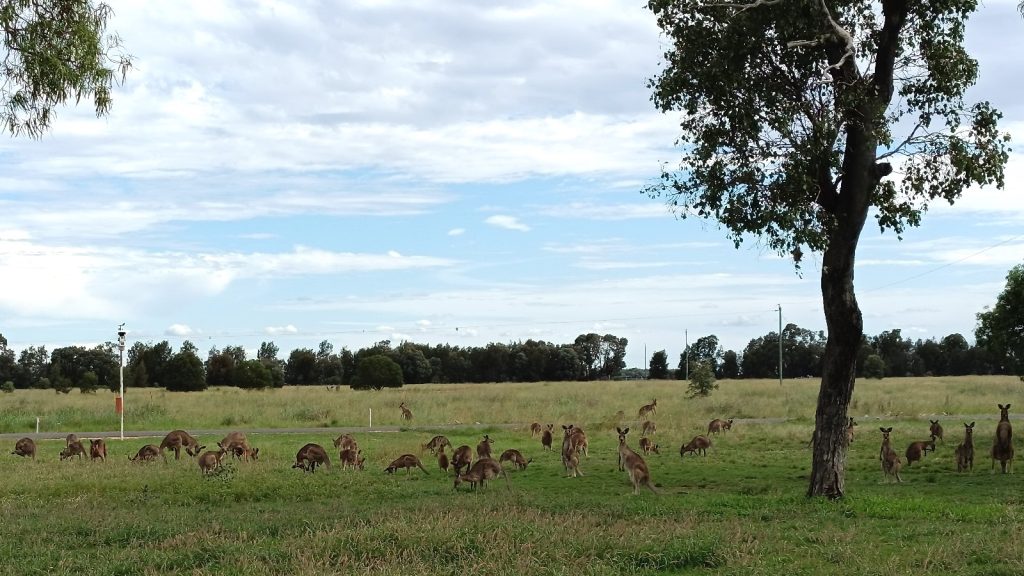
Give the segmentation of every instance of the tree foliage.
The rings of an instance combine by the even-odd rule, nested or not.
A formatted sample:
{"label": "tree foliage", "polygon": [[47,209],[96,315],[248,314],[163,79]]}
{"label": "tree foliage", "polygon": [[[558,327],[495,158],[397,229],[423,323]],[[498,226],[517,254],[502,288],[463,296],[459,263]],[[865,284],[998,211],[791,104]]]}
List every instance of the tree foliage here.
{"label": "tree foliage", "polygon": [[181,350],[172,356],[165,367],[164,376],[164,387],[169,391],[185,392],[206,390],[206,381],[203,362],[191,347],[187,347],[183,345]]}
{"label": "tree foliage", "polygon": [[689,397],[706,397],[710,395],[712,391],[718,388],[712,368],[706,361],[699,361],[692,364],[690,372],[690,379],[688,387]]}
{"label": "tree foliage", "polygon": [[976,315],[978,322],[975,333],[979,345],[989,350],[995,360],[1019,376],[1024,380],[1024,263],[1011,268],[1007,275],[1005,288],[997,298],[995,306]]}
{"label": "tree foliage", "polygon": [[107,23],[113,12],[106,3],[87,0],[0,0],[0,28],[3,32],[3,60],[0,66],[0,119],[3,130],[15,135],[24,134],[37,139],[49,128],[56,107],[72,99],[77,105],[82,99],[91,100],[98,117],[108,114],[112,101],[111,93],[114,84],[123,81],[132,64],[132,57],[126,53],[118,35],[107,33]]}
{"label": "tree foliage", "polygon": [[649,363],[649,367],[648,378],[653,379],[668,379],[670,375],[668,363],[668,357],[665,350],[660,350],[653,353]]}
{"label": "tree foliage", "polygon": [[374,389],[402,387],[403,383],[402,368],[388,356],[381,354],[377,354],[365,358],[359,363],[351,384],[352,389]]}

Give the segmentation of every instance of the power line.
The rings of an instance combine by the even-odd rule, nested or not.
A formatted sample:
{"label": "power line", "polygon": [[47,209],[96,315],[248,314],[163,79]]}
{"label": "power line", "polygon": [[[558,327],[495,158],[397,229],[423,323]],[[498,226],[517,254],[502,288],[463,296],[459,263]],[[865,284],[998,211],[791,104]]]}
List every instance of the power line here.
{"label": "power line", "polygon": [[956,260],[951,261],[932,269],[885,284],[864,290],[865,293],[876,291],[922,277],[963,262],[973,258],[1000,246],[1020,239],[1024,238],[1024,233],[1004,240],[991,245],[979,251]]}

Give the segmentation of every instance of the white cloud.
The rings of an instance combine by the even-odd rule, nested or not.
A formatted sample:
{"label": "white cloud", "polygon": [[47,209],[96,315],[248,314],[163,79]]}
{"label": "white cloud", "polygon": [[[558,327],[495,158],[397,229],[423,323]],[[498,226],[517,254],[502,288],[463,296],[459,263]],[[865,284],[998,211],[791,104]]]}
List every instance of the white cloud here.
{"label": "white cloud", "polygon": [[264,333],[271,335],[281,335],[294,334],[298,333],[298,329],[292,324],[290,324],[283,326],[268,326],[263,329]]}
{"label": "white cloud", "polygon": [[615,204],[599,204],[576,202],[563,205],[556,205],[546,206],[540,209],[540,213],[549,216],[564,218],[572,218],[615,221],[622,220],[657,218],[665,219],[670,217],[671,211],[664,203],[656,200],[651,200],[643,203]]}
{"label": "white cloud", "polygon": [[467,231],[463,228],[456,228],[449,230],[447,234],[449,236],[460,236],[462,235]]}
{"label": "white cloud", "polygon": [[495,215],[488,217],[484,222],[493,226],[510,230],[522,231],[525,232],[530,230],[529,226],[520,222],[517,217],[506,215]]}
{"label": "white cloud", "polygon": [[165,331],[165,335],[179,337],[188,337],[196,332],[190,327],[184,324],[171,324]]}

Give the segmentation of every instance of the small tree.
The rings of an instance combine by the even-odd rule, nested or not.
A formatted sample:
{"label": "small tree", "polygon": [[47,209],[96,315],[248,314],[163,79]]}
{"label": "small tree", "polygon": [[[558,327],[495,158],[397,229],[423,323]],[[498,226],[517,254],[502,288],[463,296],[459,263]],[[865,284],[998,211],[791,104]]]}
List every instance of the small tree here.
{"label": "small tree", "polygon": [[688,387],[689,397],[708,397],[712,391],[718,388],[713,371],[708,363],[701,361],[691,364],[690,372],[690,383]]}
{"label": "small tree", "polygon": [[13,393],[15,390],[15,386],[13,381],[7,380],[0,386],[0,390],[4,393]]}
{"label": "small tree", "polygon": [[866,378],[881,379],[884,377],[886,369],[885,361],[878,354],[872,354],[865,359],[864,366],[864,374]]}
{"label": "small tree", "polygon": [[61,375],[56,375],[52,381],[55,393],[61,394],[59,393],[68,394],[73,388],[73,383],[68,377]]}
{"label": "small tree", "polygon": [[197,355],[189,350],[184,350],[172,356],[167,365],[164,385],[168,391],[201,391],[207,388],[203,363]]}
{"label": "small tree", "polygon": [[83,375],[79,383],[80,393],[87,394],[95,393],[99,387],[99,379],[95,372],[87,371]]}
{"label": "small tree", "polygon": [[668,365],[667,354],[665,350],[659,350],[652,355],[649,365],[649,370],[648,377],[651,379],[669,379],[669,369]]}
{"label": "small tree", "polygon": [[387,356],[381,355],[375,355],[361,359],[358,364],[351,384],[351,388],[364,390],[369,389],[394,388],[402,387],[404,383],[401,367]]}
{"label": "small tree", "polygon": [[237,387],[244,389],[262,389],[271,387],[273,384],[273,377],[269,368],[265,366],[262,361],[254,359],[245,361],[241,363],[235,368],[234,377],[234,382]]}

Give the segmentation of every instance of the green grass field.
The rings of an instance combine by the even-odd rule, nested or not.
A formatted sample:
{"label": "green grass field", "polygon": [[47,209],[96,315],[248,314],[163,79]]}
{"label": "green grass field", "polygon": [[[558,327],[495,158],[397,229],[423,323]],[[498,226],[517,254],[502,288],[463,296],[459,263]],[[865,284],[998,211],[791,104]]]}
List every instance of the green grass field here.
{"label": "green grass field", "polygon": [[[256,393],[222,390],[187,396],[153,392],[144,401],[154,407],[135,429],[277,426],[366,425],[362,413],[373,407],[375,424],[399,424],[397,404],[405,400],[424,429],[355,434],[367,458],[366,471],[331,470],[308,474],[291,468],[296,450],[306,442],[322,443],[337,461],[330,430],[317,434],[263,434],[250,437],[262,452],[257,463],[233,463],[216,476],[202,477],[193,460],[135,464],[126,459],[151,438],[109,442],[109,462],[57,461],[63,441],[41,440],[36,462],[10,455],[14,442],[9,440],[0,459],[0,573],[5,574],[823,574],[1024,574],[1021,474],[990,474],[988,453],[998,413],[995,403],[1017,402],[1021,383],[1014,378],[905,379],[858,383],[853,413],[861,421],[848,463],[847,498],[838,503],[804,498],[816,382],[725,382],[709,399],[689,400],[676,382],[428,386],[376,393],[290,389]],[[509,471],[511,490],[500,479],[475,492],[453,490],[452,476],[443,477],[428,452],[422,458],[430,474],[382,473],[391,458],[413,451],[432,436],[431,424],[482,422],[495,425],[534,420],[584,424],[590,438],[591,456],[582,460],[583,478],[566,478],[557,452],[545,452],[524,428],[492,426],[445,432],[454,443],[475,446],[483,432],[491,435],[495,453],[514,446],[535,460],[526,471]],[[902,484],[883,483],[878,461],[879,425],[894,426],[893,443],[901,453],[909,441],[927,439],[927,415],[944,412],[986,415],[976,424],[976,470],[971,474],[955,474],[952,455],[964,426],[945,416],[946,441],[920,465],[904,468]],[[660,493],[634,496],[625,473],[618,471],[613,416],[620,409],[633,420],[637,407],[658,397],[656,440],[663,453],[646,458]],[[21,392],[0,396],[4,426],[22,423],[35,411],[81,423],[78,433],[111,428],[112,397]],[[787,423],[740,423],[716,442],[706,458],[680,457],[677,451],[713,417],[792,417]],[[223,418],[250,418],[225,426]],[[220,438],[200,437],[211,446]],[[310,420],[308,410],[324,411]]]}

